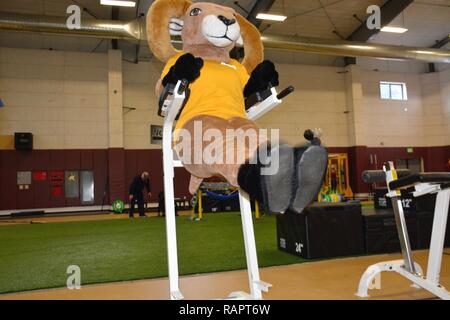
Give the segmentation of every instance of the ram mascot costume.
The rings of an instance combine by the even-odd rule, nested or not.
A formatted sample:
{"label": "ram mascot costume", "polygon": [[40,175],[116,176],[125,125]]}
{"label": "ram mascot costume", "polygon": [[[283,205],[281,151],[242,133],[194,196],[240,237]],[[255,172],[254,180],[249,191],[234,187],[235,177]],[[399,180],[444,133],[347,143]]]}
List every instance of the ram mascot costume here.
{"label": "ram mascot costume", "polygon": [[[204,2],[193,3],[187,0],[155,0],[151,6],[147,15],[147,35],[150,48],[155,56],[166,64],[156,88],[156,92],[159,97],[165,86],[174,84],[183,79],[189,82],[189,97],[182,110],[175,127],[174,136],[174,147],[185,167],[191,173],[190,192],[195,193],[204,178],[219,176],[225,179],[233,186],[240,187],[272,213],[300,212],[315,199],[320,188],[326,168],[327,158],[327,150],[320,146],[320,139],[307,129],[304,137],[310,141],[303,146],[294,148],[284,143],[273,144],[260,135],[258,125],[246,118],[245,99],[255,93],[278,85],[278,74],[273,63],[263,59],[263,45],[257,28],[231,8]],[[215,158],[223,161],[192,160],[196,155],[195,143],[200,143],[205,149],[215,143],[215,149],[219,154]],[[230,51],[237,45],[243,46],[245,55],[241,63],[230,57]],[[182,50],[178,51],[171,45],[171,35],[181,35],[182,43]],[[209,141],[203,137],[212,131],[224,138]],[[181,141],[183,146],[190,145],[189,153],[176,147]],[[201,131],[200,141],[195,141],[196,129]],[[276,171],[266,170],[277,160]],[[245,144],[238,143],[244,134]],[[179,135],[175,132],[186,132],[190,134]],[[237,134],[226,135],[231,130]],[[252,144],[247,141],[258,141]]]}

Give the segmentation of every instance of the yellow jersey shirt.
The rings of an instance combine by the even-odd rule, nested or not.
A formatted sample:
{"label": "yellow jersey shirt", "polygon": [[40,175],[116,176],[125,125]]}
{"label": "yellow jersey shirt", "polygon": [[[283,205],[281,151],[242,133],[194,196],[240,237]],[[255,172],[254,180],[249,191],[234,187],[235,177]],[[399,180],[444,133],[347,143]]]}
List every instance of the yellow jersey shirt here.
{"label": "yellow jersey shirt", "polygon": [[[176,129],[182,128],[185,123],[194,117],[202,115],[216,116],[227,120],[234,117],[246,117],[245,105],[244,101],[243,90],[249,79],[249,76],[245,68],[237,60],[231,59],[229,63],[221,63],[210,60],[204,60],[204,64],[197,79],[189,85],[190,91],[189,99],[183,109],[176,125]],[[169,59],[162,73],[161,79],[163,79],[177,60],[185,52],[181,52]]]}

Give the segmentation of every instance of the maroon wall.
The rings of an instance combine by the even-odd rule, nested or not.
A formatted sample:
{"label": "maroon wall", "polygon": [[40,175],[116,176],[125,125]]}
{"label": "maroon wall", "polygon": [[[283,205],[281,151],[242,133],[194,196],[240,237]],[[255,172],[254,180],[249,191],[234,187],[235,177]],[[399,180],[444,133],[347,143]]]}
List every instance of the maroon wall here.
{"label": "maroon wall", "polygon": [[[162,150],[158,149],[154,149],[152,150],[125,150],[125,172],[124,170],[125,183],[123,193],[126,198],[128,195],[128,186],[133,178],[138,172],[146,171],[150,172],[152,188],[152,197],[151,201],[157,201],[159,192],[163,191],[163,173],[162,154]],[[183,196],[191,197],[188,190],[190,175],[184,168],[175,168],[174,189],[176,197],[185,197]]]}
{"label": "maroon wall", "polygon": [[[38,150],[28,151],[0,150],[0,210],[42,208],[72,206],[80,206],[79,198],[67,199],[63,196],[56,197],[51,194],[49,175],[50,171],[81,170],[90,170],[94,171],[95,199],[95,205],[101,205],[106,187],[105,205],[116,199],[121,199],[125,201],[128,197],[128,185],[136,173],[146,171],[150,173],[152,185],[152,201],[157,201],[158,193],[163,190],[162,156],[161,150],[126,150],[117,148],[106,150]],[[17,171],[47,171],[47,177],[46,181],[33,181],[30,190],[19,190],[16,184],[17,180]],[[177,168],[175,176],[175,195],[179,197],[188,196],[189,173],[183,168]]]}
{"label": "maroon wall", "polygon": [[[163,189],[162,153],[160,149],[151,150],[126,150],[117,148],[107,150],[40,150],[28,151],[0,150],[0,210],[76,206],[80,206],[80,199],[65,199],[64,196],[54,197],[51,193],[49,177],[44,181],[33,181],[31,188],[25,191],[19,191],[16,183],[17,171],[44,171],[89,170],[94,171],[95,189],[95,205],[101,205],[106,186],[105,205],[116,199],[127,200],[128,185],[137,172],[150,171],[152,186],[152,201],[157,201],[158,195]],[[408,153],[406,148],[370,148],[363,146],[345,148],[329,148],[329,153],[347,153],[349,157],[350,176],[351,186],[355,193],[367,192],[369,187],[361,179],[361,173],[368,169],[380,169],[384,161],[402,159],[423,158],[426,171],[450,171],[447,164],[450,158],[450,146],[444,147],[415,147],[413,153]],[[175,179],[175,195],[179,197],[188,196],[189,174],[184,168],[176,168]],[[370,164],[370,154],[377,154],[378,168]]]}
{"label": "maroon wall", "polygon": [[[391,147],[369,148],[365,146],[357,146],[345,148],[328,148],[330,153],[348,153],[350,172],[350,183],[354,193],[363,193],[369,191],[369,186],[362,181],[361,175],[364,170],[373,169],[382,169],[383,162],[401,159],[413,159],[422,158],[424,163],[424,170],[428,172],[437,172],[450,171],[450,169],[447,164],[450,159],[450,146],[438,147],[417,147],[413,148],[413,153],[408,153],[407,148],[399,147]],[[370,162],[370,155],[376,155],[377,161],[377,165]]]}

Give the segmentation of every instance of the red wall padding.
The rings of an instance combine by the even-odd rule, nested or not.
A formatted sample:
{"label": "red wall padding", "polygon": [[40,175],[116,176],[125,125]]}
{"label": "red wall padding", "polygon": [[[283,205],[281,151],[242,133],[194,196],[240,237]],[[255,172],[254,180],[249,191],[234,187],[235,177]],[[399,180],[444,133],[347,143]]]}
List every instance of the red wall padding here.
{"label": "red wall padding", "polygon": [[[161,150],[127,150],[117,148],[106,150],[102,149],[86,150],[38,150],[28,151],[0,150],[0,210],[25,209],[74,206],[80,206],[80,198],[67,199],[63,196],[54,198],[51,191],[50,176],[50,171],[81,170],[92,170],[94,174],[94,187],[95,205],[108,204],[118,198],[127,201],[128,197],[128,186],[134,176],[143,171],[149,171],[152,184],[152,201],[157,201],[159,192],[163,190],[162,155]],[[47,171],[47,179],[43,181],[32,181],[31,189],[19,191],[16,184],[17,171]],[[183,168],[177,168],[175,178],[175,193],[177,197],[188,196],[189,173]]]}
{"label": "red wall padding", "polygon": [[[104,197],[104,204],[108,204],[118,198],[127,201],[128,197],[128,186],[135,175],[145,171],[150,173],[152,188],[152,201],[157,201],[159,192],[163,190],[162,154],[160,149],[148,150],[126,150],[118,148],[106,150],[102,149],[88,150],[38,150],[28,151],[0,150],[0,210],[76,206],[80,206],[80,199],[65,199],[64,196],[56,197],[52,195],[49,178],[51,171],[80,170],[92,170],[94,174],[95,187],[94,192],[96,205],[101,205]],[[447,163],[450,158],[450,146],[444,147],[416,147],[411,155],[406,148],[368,148],[364,146],[346,148],[329,148],[329,153],[348,153],[349,157],[351,187],[355,193],[368,192],[368,187],[361,179],[361,172],[367,169],[381,169],[382,163],[389,160],[415,158],[424,158],[425,171],[450,171]],[[19,191],[16,183],[17,171],[47,171],[47,179],[43,181],[33,181],[30,189],[25,191]],[[189,197],[188,187],[190,174],[183,168],[175,168],[175,197]],[[369,160],[370,154],[377,154],[379,168],[371,167]]]}
{"label": "red wall padding", "polygon": [[[0,150],[0,210],[11,209],[23,209],[74,206],[80,205],[80,199],[65,199],[64,196],[58,197],[52,197],[50,181],[50,172],[54,171],[77,170],[93,170],[95,182],[95,204],[101,204],[103,192],[105,185],[108,164],[106,150],[42,150],[26,151]],[[27,191],[19,191],[16,183],[17,171],[43,171],[47,172],[47,179],[42,181],[32,181],[31,188]]]}

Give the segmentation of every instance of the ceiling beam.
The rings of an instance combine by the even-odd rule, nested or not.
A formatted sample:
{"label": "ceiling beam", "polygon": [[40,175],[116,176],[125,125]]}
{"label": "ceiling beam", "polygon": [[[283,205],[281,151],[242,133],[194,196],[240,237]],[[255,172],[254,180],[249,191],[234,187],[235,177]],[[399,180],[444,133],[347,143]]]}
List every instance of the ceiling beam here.
{"label": "ceiling beam", "polygon": [[[141,48],[140,44],[141,43],[137,42],[134,47],[134,57],[133,61],[135,64],[139,63],[140,48]],[[136,18],[142,17],[145,15],[142,13],[140,13],[140,8],[141,2],[142,1],[138,0],[136,6]]]}
{"label": "ceiling beam", "polygon": [[[391,22],[411,4],[414,0],[388,0],[381,8],[381,28],[387,25]],[[367,20],[357,28],[346,40],[365,42],[367,41],[380,32],[379,28],[371,30],[367,28]]]}
{"label": "ceiling beam", "polygon": [[449,42],[450,44],[450,35],[448,35],[448,36],[437,42],[435,42],[437,43],[430,48],[433,48],[438,49],[442,48],[448,44]]}
{"label": "ceiling beam", "polygon": [[[439,41],[437,41],[435,45],[434,45],[430,48],[438,49],[442,48],[448,44],[449,42],[450,44],[450,35],[448,35],[448,36]],[[436,72],[436,65],[433,63],[429,63],[428,66],[429,72],[432,73]]]}
{"label": "ceiling beam", "polygon": [[259,28],[262,23],[262,20],[258,19],[256,19],[257,14],[260,13],[268,13],[275,1],[276,0],[259,0],[255,2],[255,4],[250,11],[247,17],[248,22],[249,21],[257,27]]}
{"label": "ceiling beam", "polygon": [[[119,7],[116,6],[112,6],[111,9],[111,19],[114,20],[119,20]],[[118,39],[112,39],[111,42],[112,48],[115,50],[119,49],[118,48]]]}
{"label": "ceiling beam", "polygon": [[[381,16],[381,28],[387,25],[391,22],[411,4],[414,0],[389,0],[380,8]],[[351,41],[366,42],[381,31],[378,29],[374,29],[372,30],[367,28],[367,19],[349,36],[345,39]],[[344,60],[346,65],[352,64],[356,64],[356,58],[346,57]]]}

